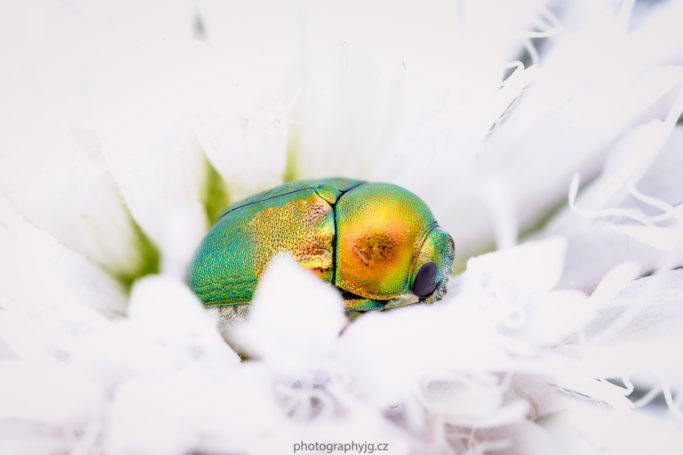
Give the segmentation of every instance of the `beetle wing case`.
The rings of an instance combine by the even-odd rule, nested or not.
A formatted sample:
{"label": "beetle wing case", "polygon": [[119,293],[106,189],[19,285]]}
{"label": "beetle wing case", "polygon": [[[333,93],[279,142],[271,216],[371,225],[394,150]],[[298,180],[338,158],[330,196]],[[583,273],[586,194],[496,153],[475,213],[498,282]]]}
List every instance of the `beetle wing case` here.
{"label": "beetle wing case", "polygon": [[[329,282],[333,280],[335,228],[334,210],[328,199],[334,197],[335,189],[342,192],[361,183],[355,180],[335,178],[292,182],[252,196],[227,208],[200,244],[192,261],[189,272],[189,284],[207,305],[232,305],[248,303],[251,299],[258,280],[272,256],[279,252],[287,252],[301,264]],[[318,191],[322,185],[322,196]]]}

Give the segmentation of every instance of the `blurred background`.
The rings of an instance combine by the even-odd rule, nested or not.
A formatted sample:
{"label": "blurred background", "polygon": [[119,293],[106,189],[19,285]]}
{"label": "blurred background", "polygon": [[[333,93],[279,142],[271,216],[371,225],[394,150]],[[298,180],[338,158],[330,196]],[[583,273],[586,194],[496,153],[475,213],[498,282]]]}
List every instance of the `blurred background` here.
{"label": "blurred background", "polygon": [[[220,207],[287,180],[339,175],[401,184],[422,197],[457,242],[460,260],[493,247],[513,244],[520,235],[536,230],[564,205],[571,176],[579,172],[583,184],[597,178],[622,137],[650,120],[676,116],[681,57],[680,2],[561,1],[396,3],[330,2],[69,2],[47,1],[3,6],[2,189],[6,198],[35,226],[52,232],[61,242],[128,280],[151,262],[118,245],[143,235],[161,251],[162,266],[180,271],[188,255]],[[653,145],[639,172],[644,174],[662,144]],[[613,194],[602,204],[620,205],[624,194]]]}

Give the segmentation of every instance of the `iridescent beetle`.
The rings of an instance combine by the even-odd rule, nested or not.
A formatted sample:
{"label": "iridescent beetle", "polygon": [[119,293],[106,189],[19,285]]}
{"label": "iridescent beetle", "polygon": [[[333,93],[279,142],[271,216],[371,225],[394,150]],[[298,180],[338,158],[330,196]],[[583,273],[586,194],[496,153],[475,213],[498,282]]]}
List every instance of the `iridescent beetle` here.
{"label": "iridescent beetle", "polygon": [[341,290],[347,309],[360,310],[382,309],[390,299],[412,292],[422,301],[431,302],[439,299],[445,292],[454,256],[454,243],[450,235],[440,229],[427,205],[415,195],[403,188],[392,184],[367,182],[342,178],[294,181],[252,196],[229,207],[223,212],[199,246],[190,265],[189,284],[205,303],[212,306],[249,304],[260,276],[273,255],[279,252],[289,253],[303,266]]}

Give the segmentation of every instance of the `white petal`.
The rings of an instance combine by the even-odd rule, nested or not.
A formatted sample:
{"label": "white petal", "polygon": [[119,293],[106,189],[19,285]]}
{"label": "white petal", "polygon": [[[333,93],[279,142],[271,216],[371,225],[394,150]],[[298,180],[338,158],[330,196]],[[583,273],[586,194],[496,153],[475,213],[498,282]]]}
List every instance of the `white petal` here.
{"label": "white petal", "polygon": [[198,371],[182,374],[172,374],[128,382],[118,390],[107,430],[106,448],[113,453],[157,453],[182,454],[194,450],[212,452],[216,451],[247,452],[252,444],[264,435],[274,431],[283,424],[281,415],[277,411],[269,394],[264,392],[268,387],[268,378],[262,368],[251,367],[232,373]]}
{"label": "white petal", "polygon": [[[444,371],[480,372],[504,363],[504,355],[500,348],[490,341],[492,326],[484,313],[474,310],[469,305],[461,307],[449,301],[450,305],[412,307],[383,313],[366,314],[354,322],[342,335],[338,356],[351,367],[354,388],[363,399],[378,406],[389,406],[400,402],[416,390],[424,376]],[[501,389],[497,382],[487,384],[487,390],[493,399],[500,399]],[[465,394],[473,393],[474,387],[462,387]]]}
{"label": "white petal", "polygon": [[137,249],[140,238],[99,153],[99,143],[92,119],[87,92],[92,81],[88,80],[92,38],[85,34],[82,19],[65,5],[48,3],[41,8],[27,4],[17,5],[17,9],[2,16],[15,18],[9,27],[3,28],[2,47],[9,47],[10,64],[0,77],[3,102],[0,119],[7,132],[0,139],[3,165],[0,169],[0,190],[31,223],[55,236],[59,241],[79,252],[116,275],[129,276],[138,273],[144,259]]}
{"label": "white petal", "polygon": [[600,304],[604,304],[619,293],[632,281],[637,278],[640,272],[640,268],[638,264],[634,262],[624,262],[613,269],[604,276],[591,295],[592,302]]}
{"label": "white petal", "polygon": [[613,230],[622,232],[644,244],[655,248],[662,251],[669,251],[681,245],[683,238],[683,231],[680,229],[666,227],[644,226],[614,226]]}
{"label": "white petal", "polygon": [[[680,133],[668,122],[655,121],[634,130],[621,141],[615,150],[614,165],[581,193],[581,197],[575,202],[578,180],[570,190],[571,212],[566,210],[547,227],[546,234],[567,234],[569,243],[567,262],[562,282],[563,286],[578,287],[587,291],[596,285],[599,277],[621,262],[636,260],[644,271],[658,266],[662,258],[662,251],[669,252],[668,261],[674,265],[681,262],[680,243],[680,228],[669,223],[677,218],[675,206],[681,203],[676,188],[680,179],[675,177],[679,160],[674,157],[677,143]],[[624,153],[641,164],[624,165]],[[646,189],[648,193],[644,194],[632,185],[640,179],[641,183],[636,183],[637,187]],[[671,109],[672,118],[677,117],[678,110]],[[608,223],[600,220],[615,220]]]}
{"label": "white petal", "polygon": [[494,293],[496,289],[502,289],[507,293],[503,296],[509,298],[517,295],[524,296],[532,292],[551,290],[556,284],[561,276],[566,248],[566,242],[560,236],[539,242],[527,242],[521,245],[491,254],[487,254],[472,258],[468,262],[468,271],[464,284],[465,290],[471,287],[489,287]]}
{"label": "white petal", "polygon": [[[208,158],[227,183],[231,201],[237,201],[260,190],[264,190],[282,183],[286,165],[286,152],[289,130],[286,110],[282,102],[276,98],[251,106],[242,99],[242,94],[228,98],[229,108],[222,107],[218,113],[210,111],[197,114],[193,125],[199,141]],[[241,108],[244,104],[248,106]]]}
{"label": "white petal", "polygon": [[[459,191],[471,181],[462,181],[470,172],[476,150],[491,127],[528,82],[529,73],[520,70],[501,91],[501,76],[517,45],[522,46],[521,30],[535,21],[539,8],[537,2],[524,2],[501,14],[490,15],[490,8],[500,8],[488,2],[466,2],[457,6],[448,2],[434,1],[428,5],[394,4],[369,10],[363,2],[312,5],[310,12],[311,57],[312,65],[309,87],[302,100],[301,149],[305,157],[300,159],[305,176],[342,174],[356,177],[390,181],[403,185],[425,198],[441,220],[452,204],[451,191]],[[359,15],[368,19],[360,23],[356,20]],[[464,60],[470,70],[461,71]],[[383,8],[391,9],[392,14],[388,17]],[[496,29],[495,35],[482,31]],[[439,10],[438,18],[431,13]]]}
{"label": "white petal", "polygon": [[595,454],[634,454],[653,451],[664,454],[676,454],[683,443],[683,436],[674,422],[643,414],[619,412],[576,404],[574,408],[543,421],[542,426],[548,431],[556,444],[568,453]]}
{"label": "white petal", "polygon": [[199,300],[184,283],[163,276],[150,276],[137,281],[133,287],[129,312],[130,324],[148,339],[176,351],[177,355],[202,362],[206,365],[236,364],[239,360],[238,356],[226,345],[218,330],[216,317],[206,310]]}
{"label": "white petal", "polygon": [[[655,36],[665,32],[676,35],[681,32],[668,21],[661,27],[672,27],[655,33],[654,26],[648,28],[648,32],[632,36],[625,31],[622,17],[603,17],[584,19],[581,28],[566,36],[558,34],[556,47],[550,49],[540,64],[533,83],[507,118],[491,136],[474,169],[478,173],[502,172],[510,176],[519,219],[523,226],[562,200],[572,173],[577,170],[590,175],[597,172],[605,150],[634,120],[648,112],[668,110],[672,102],[666,99],[661,104],[656,104],[663,97],[673,92],[683,79],[682,68],[661,66],[650,54],[650,48],[658,48]],[[476,195],[465,186],[451,206],[455,209],[450,215],[454,218],[441,221],[468,250],[492,235],[483,208],[472,202],[477,200]]]}
{"label": "white petal", "polygon": [[201,183],[205,175],[205,162],[196,140],[191,133],[189,126],[180,124],[174,128],[149,134],[133,130],[127,133],[131,142],[119,148],[105,148],[107,163],[133,216],[149,237],[160,248],[162,272],[181,278],[185,276],[191,256],[206,230],[206,214],[200,200]]}
{"label": "white petal", "polygon": [[207,98],[201,111],[197,112],[194,122],[194,127],[202,147],[216,169],[227,182],[232,201],[236,201],[256,192],[282,183],[287,162],[287,148],[290,137],[290,111],[300,93],[303,80],[303,58],[302,33],[300,18],[301,6],[290,2],[252,2],[243,5],[209,0],[201,0],[197,6],[204,26],[213,61],[202,83],[213,87],[212,98]]}
{"label": "white petal", "polygon": [[548,292],[535,297],[529,304],[529,313],[524,324],[521,328],[521,336],[535,345],[548,345],[560,341],[569,335],[573,334],[594,317],[594,307],[589,304],[587,296],[581,292],[569,290]]}
{"label": "white petal", "polygon": [[0,274],[3,278],[2,285],[2,299],[0,306],[38,317],[45,311],[57,311],[73,323],[80,321],[97,324],[103,317],[90,309],[100,309],[107,317],[124,312],[126,303],[122,286],[100,268],[77,253],[61,244],[53,237],[29,224],[16,213],[8,202],[0,197],[0,248],[4,253],[0,259]]}
{"label": "white petal", "polygon": [[5,418],[27,420],[39,423],[62,425],[74,425],[98,416],[104,403],[104,397],[96,386],[70,365],[59,362],[14,362],[2,361],[0,365],[0,372],[3,378],[3,385],[0,402],[0,417]]}
{"label": "white petal", "polygon": [[247,321],[243,326],[236,327],[231,335],[238,344],[266,359],[273,365],[280,365],[284,371],[305,372],[307,368],[317,368],[322,360],[329,352],[346,323],[341,302],[341,297],[337,290],[319,279],[286,256],[278,256],[273,259],[266,270],[256,290]]}

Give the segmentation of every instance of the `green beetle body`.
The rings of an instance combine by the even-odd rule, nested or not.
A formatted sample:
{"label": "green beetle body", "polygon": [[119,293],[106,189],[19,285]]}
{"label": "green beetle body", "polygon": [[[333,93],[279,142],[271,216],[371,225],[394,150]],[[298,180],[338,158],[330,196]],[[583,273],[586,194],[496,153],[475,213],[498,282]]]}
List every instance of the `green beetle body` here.
{"label": "green beetle body", "polygon": [[270,259],[279,252],[288,253],[299,263],[342,291],[346,308],[358,310],[380,309],[391,299],[410,292],[429,302],[439,299],[444,293],[454,255],[454,245],[450,236],[440,229],[427,205],[415,195],[396,185],[339,178],[294,181],[252,196],[229,207],[224,211],[198,247],[190,265],[189,285],[207,305],[239,305],[249,303],[259,279]]}

